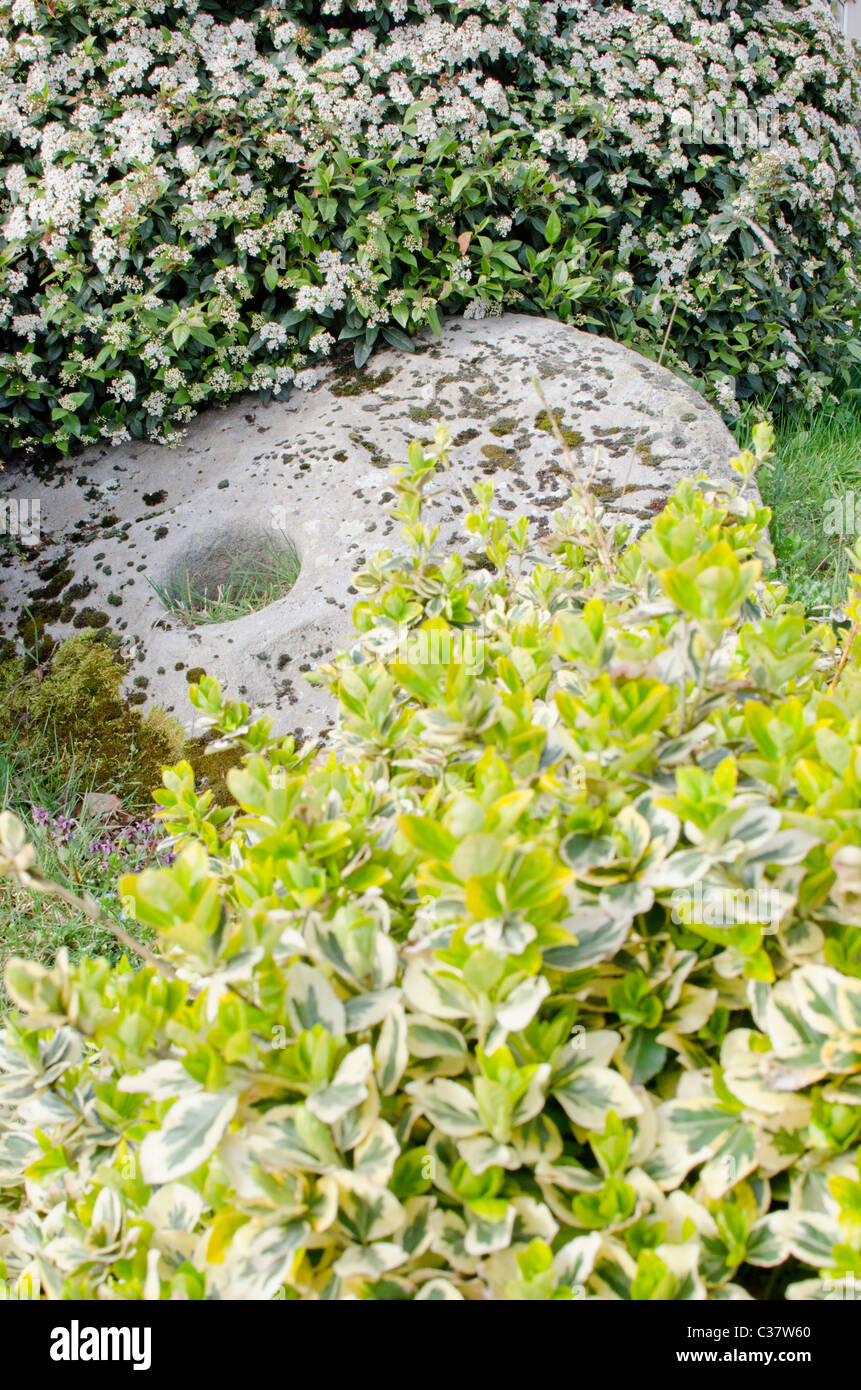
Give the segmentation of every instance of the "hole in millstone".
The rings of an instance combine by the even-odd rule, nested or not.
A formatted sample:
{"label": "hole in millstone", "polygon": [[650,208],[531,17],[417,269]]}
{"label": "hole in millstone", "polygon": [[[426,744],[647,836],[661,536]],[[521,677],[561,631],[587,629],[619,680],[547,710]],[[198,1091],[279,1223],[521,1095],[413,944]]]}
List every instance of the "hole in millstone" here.
{"label": "hole in millstone", "polygon": [[286,595],[298,579],[300,563],[295,545],[283,531],[255,529],[230,530],[191,550],[163,583],[150,582],[165,608],[174,616],[190,624],[205,624],[231,621],[262,609]]}

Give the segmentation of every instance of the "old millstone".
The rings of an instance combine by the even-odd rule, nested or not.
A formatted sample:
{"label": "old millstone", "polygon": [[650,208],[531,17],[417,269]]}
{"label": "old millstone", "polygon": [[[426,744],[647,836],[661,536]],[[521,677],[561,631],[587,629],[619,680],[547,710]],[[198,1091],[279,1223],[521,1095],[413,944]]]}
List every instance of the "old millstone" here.
{"label": "old millstone", "polygon": [[[329,693],[307,685],[301,675],[342,648],[351,634],[352,573],[364,557],[399,540],[386,508],[393,497],[386,469],[404,459],[411,440],[432,437],[436,424],[447,423],[455,444],[453,475],[431,505],[429,519],[440,525],[441,545],[472,549],[456,517],[463,509],[456,485],[492,476],[499,509],[513,517],[525,513],[546,530],[551,514],[569,495],[570,484],[532,379],[537,376],[574,456],[604,504],[643,525],[681,478],[704,470],[724,474],[735,444],[718,416],[693,389],[659,366],[618,344],[546,320],[511,314],[494,320],[449,320],[440,339],[424,338],[415,354],[384,350],[362,372],[329,367],[315,384],[265,406],[240,402],[199,416],[175,451],[144,442],[91,450],[39,483],[17,470],[0,475],[0,494],[39,497],[43,541],[36,554],[4,573],[6,635],[41,584],[35,568],[68,551],[74,604],[61,602],[62,618],[47,625],[56,638],[108,617],[134,657],[128,683],[188,721],[187,673],[198,667],[219,677],[229,694],[273,715],[276,730],[316,733],[334,722]],[[163,586],[187,564],[240,553],[278,531],[293,541],[302,567],[291,592],[258,612],[223,623],[190,627],[167,612],[150,582]],[[94,586],[81,600],[80,583],[86,579]]]}

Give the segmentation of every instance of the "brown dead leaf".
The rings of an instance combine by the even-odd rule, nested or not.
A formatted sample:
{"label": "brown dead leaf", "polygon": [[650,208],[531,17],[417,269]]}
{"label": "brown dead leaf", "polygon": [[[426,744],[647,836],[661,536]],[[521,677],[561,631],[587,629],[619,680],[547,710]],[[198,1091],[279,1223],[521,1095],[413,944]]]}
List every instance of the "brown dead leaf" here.
{"label": "brown dead leaf", "polygon": [[83,797],[76,810],[76,820],[92,816],[106,818],[123,812],[123,803],[119,797],[112,793],[88,792]]}

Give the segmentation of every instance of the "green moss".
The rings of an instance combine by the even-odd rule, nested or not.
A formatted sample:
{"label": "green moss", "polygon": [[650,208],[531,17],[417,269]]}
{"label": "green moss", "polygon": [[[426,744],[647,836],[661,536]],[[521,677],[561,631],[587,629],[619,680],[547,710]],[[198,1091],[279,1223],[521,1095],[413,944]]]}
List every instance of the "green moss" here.
{"label": "green moss", "polygon": [[327,384],[333,395],[341,397],[362,395],[388,383],[393,375],[392,369],[386,368],[375,376],[362,369],[358,369],[348,364],[346,364],[335,372]]}
{"label": "green moss", "polygon": [[455,446],[460,447],[470,442],[479,436],[480,431],[473,428],[467,428],[457,434],[452,441]]}
{"label": "green moss", "polygon": [[422,407],[410,406],[408,412],[411,420],[417,423],[425,423],[429,420],[436,417],[437,412],[433,411],[430,407]]}
{"label": "green moss", "polygon": [[[0,662],[0,740],[14,737],[18,745],[25,747],[49,728],[55,738],[62,766],[70,770],[85,763],[97,789],[114,789],[147,794],[161,782],[161,767],[177,762],[184,754],[186,738],[181,725],[157,707],[144,716],[123,697],[123,668],[115,660],[106,641],[94,632],[74,636],[61,644],[46,669],[28,672],[25,660],[19,656]],[[141,701],[147,699],[143,692],[135,692]]]}
{"label": "green moss", "polygon": [[501,437],[514,431],[517,427],[518,421],[512,417],[502,417],[490,426],[490,432],[496,436]]}
{"label": "green moss", "polygon": [[71,554],[67,551],[55,559],[43,562],[37,566],[37,573],[40,578],[47,581],[54,578],[66,569]]}
{"label": "green moss", "polygon": [[232,798],[226,783],[227,772],[241,764],[241,753],[235,746],[220,749],[210,753],[208,747],[211,740],[200,737],[187,741],[184,756],[194,769],[196,785],[203,791],[211,790],[216,804],[226,806],[232,804]]}
{"label": "green moss", "polygon": [[55,599],[73,578],[74,571],[70,568],[62,568],[50,578],[46,584],[30,592],[30,598],[35,601]]}
{"label": "green moss", "polygon": [[86,598],[95,586],[91,581],[85,579],[79,583],[69,586],[64,595],[65,602],[74,602]]}
{"label": "green moss", "polygon": [[607,502],[615,500],[619,493],[615,487],[611,484],[593,481],[590,486],[590,492],[599,500],[603,502]]}
{"label": "green moss", "polygon": [[201,667],[195,667],[187,669],[186,673],[186,678],[189,684],[198,683],[206,674],[205,669]]}
{"label": "green moss", "polygon": [[375,467],[388,471],[392,465],[392,461],[371,441],[367,439],[358,431],[354,430],[350,434],[351,441],[361,447],[369,454],[371,463]]}
{"label": "green moss", "polygon": [[512,467],[516,462],[516,455],[510,450],[505,449],[497,445],[484,445],[481,449],[481,453],[487,461],[488,465],[494,469]]}
{"label": "green moss", "polygon": [[25,612],[20,615],[17,624],[17,630],[21,643],[28,653],[27,658],[31,666],[35,665],[53,644],[53,640],[47,632],[44,616],[37,612]]}
{"label": "green moss", "polygon": [[584,443],[585,437],[582,433],[568,427],[562,427],[561,432],[563,439],[569,448],[576,448]]}
{"label": "green moss", "polygon": [[109,615],[101,610],[88,607],[79,611],[74,617],[72,623],[73,627],[77,629],[86,628],[98,629],[107,625],[109,621]]}
{"label": "green moss", "polygon": [[[563,425],[563,417],[560,412],[554,412],[554,416],[562,438],[569,448],[576,448],[584,443],[585,436],[580,432]],[[535,418],[535,427],[540,430],[551,433],[553,432],[553,424],[548,410],[543,410]]]}

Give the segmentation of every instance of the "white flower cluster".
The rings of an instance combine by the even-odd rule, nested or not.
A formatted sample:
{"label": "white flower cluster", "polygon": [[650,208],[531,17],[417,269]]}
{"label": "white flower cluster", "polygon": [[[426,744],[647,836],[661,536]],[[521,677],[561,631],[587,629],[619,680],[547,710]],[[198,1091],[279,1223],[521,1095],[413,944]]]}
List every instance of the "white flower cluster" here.
{"label": "white flower cluster", "polygon": [[342,308],[345,303],[350,282],[355,272],[355,267],[343,260],[339,253],[328,251],[319,254],[316,259],[317,268],[323,274],[323,283],[319,285],[304,284],[297,291],[295,305],[297,309],[319,314]]}
{"label": "white flower cluster", "polygon": [[[393,1],[382,24],[373,0],[328,0],[315,10],[281,0],[218,19],[195,0],[115,0],[86,7],[89,33],[71,27],[64,8],[15,0],[0,13],[0,234],[10,250],[0,268],[0,314],[19,341],[0,364],[44,385],[44,418],[69,380],[93,379],[107,411],[91,432],[117,434],[124,403],[163,419],[186,418],[190,403],[258,382],[285,384],[314,355],[331,352],[337,315],[356,314],[370,330],[390,325],[397,304],[426,314],[448,295],[475,317],[517,299],[479,273],[478,242],[450,253],[465,230],[536,246],[538,188],[566,207],[601,207],[607,316],[624,301],[626,332],[653,332],[677,305],[669,358],[709,366],[709,342],[697,350],[693,338],[714,324],[715,342],[726,342],[731,315],[744,320],[756,294],[775,293],[750,323],[752,372],[768,386],[808,388],[807,376],[826,378],[852,328],[861,292],[856,262],[861,239],[861,112],[857,72],[824,7],[793,0],[765,0],[750,17],[728,0],[638,0],[625,6],[588,0]],[[474,169],[482,200],[466,214],[440,182],[444,151],[455,176]],[[822,277],[846,291],[807,335],[806,314],[823,312]],[[797,353],[776,345],[768,315],[798,332]],[[719,362],[710,373],[727,408],[737,393]],[[395,244],[416,266],[409,296],[400,291],[406,258],[392,271]],[[123,373],[146,366],[140,394]],[[168,329],[183,309],[188,334]],[[751,276],[733,274],[737,261],[750,261]],[[382,203],[381,169],[391,185]]]}

